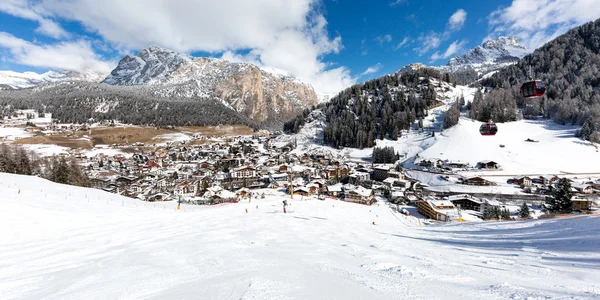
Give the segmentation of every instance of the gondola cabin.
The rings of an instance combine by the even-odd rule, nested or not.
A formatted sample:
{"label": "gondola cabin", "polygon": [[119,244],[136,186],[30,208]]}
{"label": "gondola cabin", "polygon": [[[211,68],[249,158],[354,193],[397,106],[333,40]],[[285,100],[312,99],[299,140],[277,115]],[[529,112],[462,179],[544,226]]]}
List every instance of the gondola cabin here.
{"label": "gondola cabin", "polygon": [[498,132],[498,128],[496,124],[489,122],[491,123],[482,124],[479,131],[480,131],[480,134],[484,136],[493,136]]}
{"label": "gondola cabin", "polygon": [[525,98],[529,98],[540,97],[544,96],[544,95],[546,91],[546,87],[544,83],[542,81],[538,80],[533,80],[535,81],[529,81],[522,84],[520,89],[521,95]]}

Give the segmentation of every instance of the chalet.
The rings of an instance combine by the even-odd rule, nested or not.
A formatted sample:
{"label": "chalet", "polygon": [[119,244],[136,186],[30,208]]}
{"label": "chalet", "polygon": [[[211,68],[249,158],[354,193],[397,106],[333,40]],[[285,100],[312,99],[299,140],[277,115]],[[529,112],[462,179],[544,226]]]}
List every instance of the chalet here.
{"label": "chalet", "polygon": [[305,197],[309,196],[310,193],[308,188],[304,187],[298,187],[293,190],[293,194],[296,195],[300,195]]}
{"label": "chalet", "polygon": [[456,160],[458,161],[447,161],[444,166],[447,168],[452,169],[465,169],[469,167],[469,163],[467,162],[460,161]]}
{"label": "chalet", "polygon": [[533,183],[532,179],[530,177],[524,176],[516,176],[518,177],[514,177],[508,181],[510,183],[518,185],[522,187],[528,187],[532,185]]}
{"label": "chalet", "polygon": [[428,218],[440,221],[450,221],[458,219],[458,212],[456,208],[453,203],[449,201],[439,200],[418,200],[417,203],[417,209],[419,213]]}
{"label": "chalet", "polygon": [[370,174],[365,172],[355,172],[349,175],[351,183],[355,184],[359,182],[368,181],[370,177]]}
{"label": "chalet", "polygon": [[405,175],[400,172],[393,170],[388,172],[388,177],[390,178],[394,178],[399,180],[403,180]]}
{"label": "chalet", "polygon": [[478,162],[477,166],[475,166],[479,169],[495,170],[500,169],[500,165],[496,162],[488,160],[483,160],[485,161]]}
{"label": "chalet", "polygon": [[494,185],[494,183],[483,178],[476,176],[478,177],[474,177],[468,178],[463,180],[463,184],[469,185],[484,186],[489,186]]}
{"label": "chalet", "polygon": [[307,190],[308,188],[309,194],[314,195],[319,194],[320,188],[319,190],[319,185],[315,184],[310,184],[306,186]]}
{"label": "chalet", "polygon": [[572,202],[572,206],[573,210],[580,211],[588,211],[591,209],[592,205],[592,201],[587,199],[575,197],[571,199]]}
{"label": "chalet", "polygon": [[339,179],[348,175],[350,171],[348,167],[342,166],[332,166],[328,168],[327,167],[326,175],[327,179]]}
{"label": "chalet", "polygon": [[585,184],[574,184],[573,187],[578,193],[587,194],[592,194],[593,192],[593,186],[589,184]]}
{"label": "chalet", "polygon": [[364,188],[359,186],[353,189],[347,190],[346,189],[345,194],[344,201],[349,202],[370,205],[371,205],[376,202],[375,201],[373,190]]}
{"label": "chalet", "polygon": [[244,178],[253,178],[257,177],[257,173],[255,168],[250,167],[246,166],[246,167],[237,168],[230,172],[230,177],[233,178],[237,179]]}
{"label": "chalet", "polygon": [[335,197],[339,197],[342,193],[342,185],[340,184],[337,184],[333,185],[327,186],[327,192],[329,196]]}
{"label": "chalet", "polygon": [[410,183],[409,181],[401,180],[395,178],[389,177],[383,181],[384,186],[385,186],[389,189],[397,189],[403,191],[409,188],[410,187]]}
{"label": "chalet", "polygon": [[382,181],[388,178],[389,177],[389,173],[390,171],[394,171],[394,166],[392,165],[379,165],[381,166],[376,166],[373,168],[373,172],[371,175],[371,179],[377,181]]}
{"label": "chalet", "polygon": [[278,168],[279,173],[285,173],[289,172],[289,170],[288,166],[284,164],[284,165],[279,166],[279,170]]}
{"label": "chalet", "polygon": [[480,199],[466,194],[459,195],[454,195],[443,198],[449,201],[453,204],[458,208],[462,210],[469,210],[475,212],[475,215],[483,216],[483,208],[482,206],[484,202]]}
{"label": "chalet", "polygon": [[423,159],[419,161],[418,165],[423,167],[430,168],[438,168],[442,166],[442,161],[438,159],[432,158],[426,158],[428,159]]}
{"label": "chalet", "polygon": [[282,185],[288,182],[289,182],[289,175],[285,173],[281,173],[283,174],[271,174],[270,177],[270,182],[273,184],[278,185]]}

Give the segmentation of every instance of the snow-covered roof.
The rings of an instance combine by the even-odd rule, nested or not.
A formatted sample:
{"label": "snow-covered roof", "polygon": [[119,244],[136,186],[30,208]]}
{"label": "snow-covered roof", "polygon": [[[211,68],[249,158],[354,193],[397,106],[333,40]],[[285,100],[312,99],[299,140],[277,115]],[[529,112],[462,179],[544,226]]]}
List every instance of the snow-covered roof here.
{"label": "snow-covered roof", "polygon": [[340,184],[337,184],[328,186],[327,187],[328,192],[341,192],[342,190],[342,185]]}

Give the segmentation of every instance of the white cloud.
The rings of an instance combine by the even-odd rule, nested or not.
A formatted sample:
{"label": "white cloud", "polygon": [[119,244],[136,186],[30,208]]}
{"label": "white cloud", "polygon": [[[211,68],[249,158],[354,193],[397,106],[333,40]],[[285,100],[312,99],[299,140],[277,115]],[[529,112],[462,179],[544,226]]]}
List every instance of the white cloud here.
{"label": "white cloud", "polygon": [[510,35],[518,37],[521,42],[530,49],[534,49],[539,47],[550,40],[564,33],[574,27],[590,21],[596,20],[600,15],[600,6],[597,0],[539,0],[535,1],[525,0],[513,0],[510,6],[495,11],[489,15],[489,23],[491,32],[489,37],[493,38],[499,35]]}
{"label": "white cloud", "polygon": [[392,41],[392,36],[390,34],[386,34],[376,37],[375,40],[377,41],[381,44],[386,43],[388,43]]}
{"label": "white cloud", "polygon": [[463,26],[466,20],[467,16],[467,12],[463,9],[459,9],[449,18],[448,25],[449,29],[452,30],[460,30]]}
{"label": "white cloud", "polygon": [[405,0],[396,0],[392,2],[391,1],[390,6],[394,6],[405,3],[407,1]]}
{"label": "white cloud", "polygon": [[111,62],[106,62],[96,55],[89,42],[82,40],[71,42],[62,42],[51,45],[37,45],[4,32],[0,32],[0,48],[8,49],[12,56],[9,60],[19,64],[37,67],[77,71],[83,72],[88,71],[94,71],[103,74],[107,74],[111,71],[115,64]]}
{"label": "white cloud", "polygon": [[62,27],[52,20],[44,17],[35,11],[35,5],[30,3],[26,0],[2,0],[0,3],[0,12],[12,15],[17,17],[39,22],[39,27],[34,31],[57,39],[60,38],[68,37],[69,35]]}
{"label": "white cloud", "polygon": [[[234,58],[253,61],[264,67],[281,70],[310,83],[320,92],[336,92],[356,82],[346,67],[333,67],[324,60],[325,55],[339,53],[343,48],[340,36],[329,36],[326,19],[320,11],[321,0],[223,0],[219,1],[209,0],[102,0],[8,0],[18,4],[9,6],[22,9],[21,17],[38,20],[40,16],[45,20],[62,20],[79,22],[89,31],[97,34],[115,50],[138,50],[155,44],[183,52],[203,51],[213,53],[226,53],[230,56],[243,50],[246,55]],[[48,33],[58,29],[47,23],[40,25],[39,31]]]}
{"label": "white cloud", "polygon": [[375,73],[379,71],[381,69],[382,65],[381,63],[377,63],[377,64],[366,69],[361,75],[362,76]]}
{"label": "white cloud", "polygon": [[412,44],[412,41],[410,37],[406,37],[396,46],[396,50],[406,46],[410,44],[411,42]]}
{"label": "white cloud", "polygon": [[434,61],[442,58],[446,59],[455,55],[464,50],[464,47],[467,41],[465,40],[460,41],[460,42],[457,40],[451,44],[443,54],[438,53],[440,52],[436,52],[431,56],[431,60]]}
{"label": "white cloud", "polygon": [[417,39],[422,43],[421,47],[414,48],[414,50],[418,52],[420,56],[432,50],[437,49],[440,45],[443,39],[446,39],[445,34],[440,34],[433,32],[430,33],[426,35],[422,35]]}

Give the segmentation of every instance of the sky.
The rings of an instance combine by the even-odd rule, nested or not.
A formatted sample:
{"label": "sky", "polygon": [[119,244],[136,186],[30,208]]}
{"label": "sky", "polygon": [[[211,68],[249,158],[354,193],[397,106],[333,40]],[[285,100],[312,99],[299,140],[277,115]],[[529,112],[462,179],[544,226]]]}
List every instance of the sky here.
{"label": "sky", "polygon": [[410,0],[164,0],[0,0],[0,70],[44,72],[51,70],[109,73],[126,54],[134,55],[146,47],[156,45],[196,56],[206,56],[256,64],[264,68],[299,78],[311,84],[319,93],[335,93],[353,84],[394,72],[407,64],[419,62],[429,65],[445,65],[450,58],[462,54],[486,40],[504,36],[514,36],[531,50],[576,26],[600,18],[599,0],[432,0],[428,1]]}

